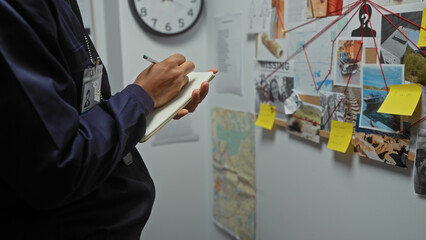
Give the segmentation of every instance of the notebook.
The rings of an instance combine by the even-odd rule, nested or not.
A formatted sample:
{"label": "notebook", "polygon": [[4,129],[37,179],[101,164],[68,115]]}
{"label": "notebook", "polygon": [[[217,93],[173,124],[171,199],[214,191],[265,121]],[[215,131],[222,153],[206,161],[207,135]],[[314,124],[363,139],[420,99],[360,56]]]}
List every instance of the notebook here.
{"label": "notebook", "polygon": [[145,142],[157,132],[164,126],[182,109],[190,102],[192,95],[193,90],[199,89],[202,83],[206,81],[211,81],[216,75],[212,72],[192,72],[188,74],[189,81],[183,88],[178,95],[167,104],[159,108],[154,109],[147,117],[147,125],[145,135],[139,142]]}

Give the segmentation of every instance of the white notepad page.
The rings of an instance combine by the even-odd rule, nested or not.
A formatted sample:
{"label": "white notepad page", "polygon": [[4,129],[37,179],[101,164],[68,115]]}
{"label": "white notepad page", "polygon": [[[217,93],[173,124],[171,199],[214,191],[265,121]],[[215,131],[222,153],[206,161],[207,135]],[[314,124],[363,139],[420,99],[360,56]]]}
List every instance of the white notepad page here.
{"label": "white notepad page", "polygon": [[188,83],[186,84],[178,95],[167,104],[163,106],[152,111],[147,117],[147,125],[145,135],[139,142],[144,142],[146,141],[165,125],[182,109],[191,101],[192,93],[195,89],[199,89],[202,83],[206,81],[211,81],[215,76],[213,72],[192,72],[187,75],[189,79]]}

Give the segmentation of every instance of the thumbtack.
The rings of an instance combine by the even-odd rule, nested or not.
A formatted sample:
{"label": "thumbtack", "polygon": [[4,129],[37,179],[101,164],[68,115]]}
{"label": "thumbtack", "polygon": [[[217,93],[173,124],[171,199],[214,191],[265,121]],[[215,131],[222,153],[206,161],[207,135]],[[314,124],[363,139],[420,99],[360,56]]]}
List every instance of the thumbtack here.
{"label": "thumbtack", "polygon": [[322,122],[321,127],[324,127],[324,124]]}
{"label": "thumbtack", "polygon": [[363,41],[358,41],[359,44],[363,44]]}

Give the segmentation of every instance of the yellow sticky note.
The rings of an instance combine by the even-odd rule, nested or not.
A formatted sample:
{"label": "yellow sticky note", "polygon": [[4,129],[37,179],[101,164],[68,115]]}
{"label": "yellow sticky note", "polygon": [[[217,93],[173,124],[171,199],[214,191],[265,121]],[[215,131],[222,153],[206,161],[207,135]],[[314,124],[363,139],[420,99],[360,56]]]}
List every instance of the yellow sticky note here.
{"label": "yellow sticky note", "polygon": [[330,149],[341,152],[345,153],[351,141],[353,132],[353,123],[341,122],[333,120],[332,119],[331,128],[329,139],[327,147]]}
{"label": "yellow sticky note", "polygon": [[255,124],[257,126],[259,126],[266,129],[271,130],[274,124],[276,112],[276,107],[274,106],[263,103],[262,102],[261,106],[257,120]]}
{"label": "yellow sticky note", "polygon": [[421,27],[420,32],[418,43],[417,45],[420,47],[426,47],[426,30],[425,30],[421,28],[426,28],[426,8],[424,8],[423,11]]}
{"label": "yellow sticky note", "polygon": [[419,101],[422,92],[422,88],[420,84],[406,84],[402,85],[391,85],[389,92],[385,100],[377,112],[382,113],[395,114],[397,115],[412,116],[413,113]]}

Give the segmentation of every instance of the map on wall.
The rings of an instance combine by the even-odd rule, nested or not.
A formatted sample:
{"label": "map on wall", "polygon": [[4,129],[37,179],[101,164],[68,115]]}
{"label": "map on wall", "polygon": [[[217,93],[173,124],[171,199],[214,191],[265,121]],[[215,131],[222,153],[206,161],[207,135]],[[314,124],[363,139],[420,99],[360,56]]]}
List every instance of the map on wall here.
{"label": "map on wall", "polygon": [[254,144],[255,115],[250,113],[233,111],[219,108],[212,109],[212,132],[214,192],[213,215],[215,223],[221,228],[238,239],[255,239],[255,209],[256,203],[255,180],[255,142]]}

